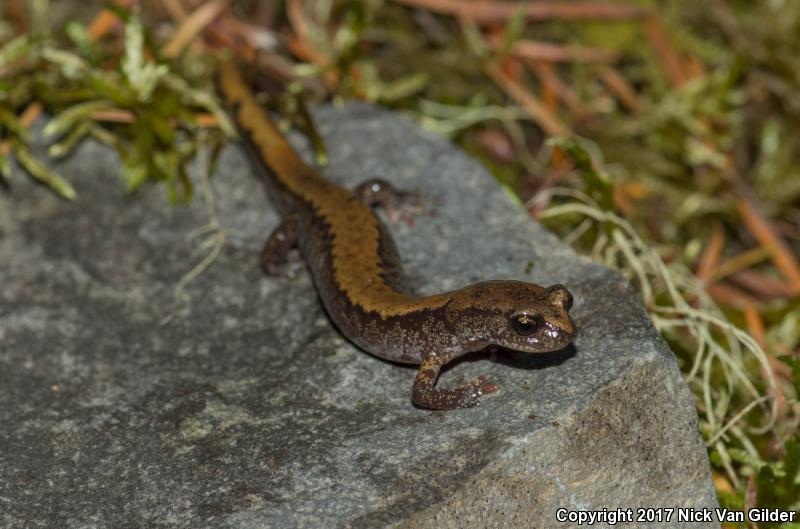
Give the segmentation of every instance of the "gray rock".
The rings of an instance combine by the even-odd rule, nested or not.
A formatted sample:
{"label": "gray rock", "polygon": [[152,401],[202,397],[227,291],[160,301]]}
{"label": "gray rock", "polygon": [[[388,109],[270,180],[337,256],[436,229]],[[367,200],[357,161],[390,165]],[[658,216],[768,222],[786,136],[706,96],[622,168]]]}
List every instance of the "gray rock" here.
{"label": "gray rock", "polygon": [[[387,363],[354,348],[330,326],[304,270],[292,278],[265,278],[256,261],[261,244],[278,220],[238,148],[225,149],[213,182],[216,212],[227,237],[217,262],[186,286],[187,301],[173,309],[175,284],[201,259],[186,245],[186,234],[209,221],[200,195],[191,206],[168,207],[161,187],[150,187],[128,197],[118,179],[119,165],[113,152],[90,142],[58,167],[81,194],[78,203],[64,203],[15,172],[11,194],[0,194],[0,524],[7,528],[191,528],[572,527],[575,523],[556,524],[556,509],[712,508],[716,504],[692,398],[669,351],[648,320],[633,291],[619,275],[577,256],[516,207],[484,170],[444,140],[420,130],[407,120],[361,104],[320,110],[316,114],[332,155],[328,176],[349,185],[376,175],[443,200],[436,217],[391,226],[407,269],[425,294],[483,279],[508,278],[567,285],[575,295],[576,344],[562,352],[537,356],[499,352],[494,362],[484,353],[454,366],[443,375],[440,387],[484,373],[502,388],[473,409],[442,412],[419,410],[409,402],[414,368]],[[624,527],[677,527],[677,512],[668,523],[631,523]]]}

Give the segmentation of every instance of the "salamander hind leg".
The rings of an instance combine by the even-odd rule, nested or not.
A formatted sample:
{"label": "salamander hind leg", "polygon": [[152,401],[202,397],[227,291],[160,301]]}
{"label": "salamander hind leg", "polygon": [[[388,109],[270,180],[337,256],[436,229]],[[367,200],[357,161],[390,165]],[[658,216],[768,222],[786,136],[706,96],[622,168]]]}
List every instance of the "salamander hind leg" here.
{"label": "salamander hind leg", "polygon": [[433,216],[435,212],[436,201],[417,192],[399,190],[383,179],[373,178],[360,183],[353,191],[362,203],[371,207],[380,207],[385,211],[390,223],[401,221],[413,226],[414,217],[422,215]]}
{"label": "salamander hind leg", "polygon": [[290,255],[291,250],[297,247],[297,220],[293,217],[286,217],[280,225],[274,229],[264,246],[260,255],[261,265],[264,270],[268,275],[277,276],[286,276],[293,277],[297,271],[302,265],[299,259],[292,259]]}
{"label": "salamander hind leg", "polygon": [[435,389],[434,387],[440,371],[445,362],[442,358],[434,354],[428,354],[421,363],[414,382],[412,393],[412,401],[418,406],[429,409],[446,410],[474,407],[479,403],[479,399],[482,395],[496,391],[498,387],[494,384],[488,383],[483,375],[467,384],[455,389]]}

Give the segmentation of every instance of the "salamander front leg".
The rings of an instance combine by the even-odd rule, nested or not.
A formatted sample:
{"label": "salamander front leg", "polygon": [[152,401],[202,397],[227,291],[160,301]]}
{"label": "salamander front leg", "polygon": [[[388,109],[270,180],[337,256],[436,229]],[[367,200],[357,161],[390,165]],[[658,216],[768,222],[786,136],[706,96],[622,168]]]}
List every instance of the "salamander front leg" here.
{"label": "salamander front leg", "polygon": [[435,384],[442,366],[446,363],[443,358],[435,354],[428,354],[423,360],[420,366],[415,379],[412,392],[412,401],[417,405],[424,408],[440,410],[474,407],[479,403],[480,396],[497,390],[498,386],[487,382],[484,375],[456,389],[434,389]]}
{"label": "salamander front leg", "polygon": [[297,220],[293,217],[286,217],[278,227],[274,229],[263,248],[260,257],[262,267],[268,275],[275,275],[279,276],[284,275],[292,277],[300,266],[299,261],[290,259],[289,253],[297,244]]}

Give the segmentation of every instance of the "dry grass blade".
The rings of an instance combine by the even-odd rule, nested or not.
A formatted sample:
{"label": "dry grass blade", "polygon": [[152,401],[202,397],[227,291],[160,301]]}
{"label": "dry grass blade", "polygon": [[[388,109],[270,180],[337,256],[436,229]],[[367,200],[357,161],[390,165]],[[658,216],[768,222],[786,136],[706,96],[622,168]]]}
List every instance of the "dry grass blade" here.
{"label": "dry grass blade", "polygon": [[[245,60],[252,61],[255,56],[255,50],[246,37],[240,35],[234,24],[230,24],[234,19],[229,15],[212,17],[210,21],[204,24],[199,24],[200,28],[197,33],[203,32],[204,39],[215,47],[226,48]],[[174,20],[184,24],[189,17],[179,0],[162,0],[165,9]],[[232,3],[228,0],[227,4]]]}
{"label": "dry grass blade", "polygon": [[765,325],[756,307],[751,304],[747,304],[744,309],[745,320],[746,320],[748,330],[753,338],[762,348],[766,348]]}
{"label": "dry grass blade", "polygon": [[231,16],[218,20],[219,25],[226,30],[234,32],[245,41],[254,48],[262,51],[275,51],[279,46],[279,39],[273,30],[268,26],[263,26],[239,20]]}
{"label": "dry grass blade", "polygon": [[193,39],[195,39],[203,30],[207,26],[229,8],[230,0],[211,0],[201,6],[190,15],[183,19],[179,27],[172,37],[162,50],[165,57],[172,58],[177,57]]}
{"label": "dry grass blade", "polygon": [[[744,307],[744,314],[747,327],[749,332],[753,338],[762,348],[767,349],[766,329],[764,322],[758,310],[755,306],[749,304]],[[769,396],[775,400],[777,413],[782,416],[787,404],[786,395],[781,391],[781,385],[775,385],[767,388]],[[778,374],[787,366],[776,360],[772,355],[768,355],[769,364],[772,371]]]}
{"label": "dry grass blade", "polygon": [[800,267],[790,248],[766,218],[751,201],[744,197],[739,200],[738,207],[747,228],[769,253],[775,265],[788,280],[793,294],[800,294]]}
{"label": "dry grass blade", "polygon": [[131,111],[119,109],[104,109],[102,110],[96,110],[91,113],[91,118],[97,121],[116,123],[133,123],[136,119],[134,115]]}
{"label": "dry grass blade", "polygon": [[711,279],[713,271],[718,265],[725,242],[725,235],[723,230],[719,223],[715,223],[712,230],[710,241],[701,255],[697,265],[696,274],[698,278],[705,283],[708,284]]}
{"label": "dry grass blade", "polygon": [[721,283],[717,283],[706,286],[706,290],[718,304],[734,307],[743,308],[747,306],[752,306],[759,307],[762,303],[753,296],[737,288],[727,284]]}
{"label": "dry grass blade", "polygon": [[184,7],[180,0],[160,0],[160,3],[173,19],[180,21],[183,21],[188,15],[188,13]]}
{"label": "dry grass blade", "polygon": [[718,281],[741,270],[757,264],[769,258],[769,253],[764,247],[757,247],[741,253],[723,262],[713,271],[712,278],[713,281]]}
{"label": "dry grass blade", "polygon": [[26,32],[28,25],[27,14],[24,0],[9,0],[5,9],[5,16],[9,19],[12,24],[14,29],[14,33],[18,35]]}
{"label": "dry grass blade", "polygon": [[49,187],[62,197],[68,200],[73,200],[77,197],[77,193],[70,183],[54,171],[39,161],[27,147],[23,145],[15,145],[14,152],[16,158],[22,167],[33,177]]}
{"label": "dry grass blade", "polygon": [[287,5],[287,16],[296,37],[290,41],[290,45],[295,53],[301,58],[309,61],[323,68],[329,64],[329,58],[322,54],[315,48],[312,37],[312,30],[303,10],[303,3],[299,0],[288,0]]}
{"label": "dry grass blade", "polygon": [[195,116],[195,122],[198,127],[205,128],[209,128],[220,127],[220,122],[217,116],[212,115],[214,114],[200,113]]}
{"label": "dry grass blade", "polygon": [[[116,14],[110,10],[105,9],[96,16],[91,23],[88,29],[88,35],[91,40],[96,41],[102,38],[116,26],[120,22]],[[130,9],[136,2],[136,0],[115,0],[113,3],[125,9]]]}
{"label": "dry grass blade", "polygon": [[684,70],[687,80],[703,77],[707,74],[705,66],[694,56],[690,56],[685,59],[684,65]]}
{"label": "dry grass blade", "polygon": [[730,281],[750,290],[767,300],[784,298],[787,299],[793,297],[794,293],[791,286],[782,281],[766,275],[757,272],[753,270],[742,270],[730,275]]}
{"label": "dry grass blade", "polygon": [[649,14],[650,10],[641,6],[618,3],[584,2],[534,2],[520,3],[499,1],[489,2],[466,2],[462,0],[393,0],[404,5],[456,16],[461,19],[484,24],[503,23],[516,16],[522,16],[529,20],[567,19],[574,20],[627,20],[643,18]]}
{"label": "dry grass blade", "polygon": [[43,111],[43,107],[41,103],[37,101],[34,101],[27,106],[23,112],[20,117],[20,123],[26,127],[30,127],[37,118],[41,115]]}
{"label": "dry grass blade", "polygon": [[[111,123],[134,123],[137,119],[132,112],[120,109],[108,109],[104,110],[99,110],[91,112],[91,118],[96,121]],[[213,128],[220,127],[220,120],[215,116],[208,113],[199,113],[194,116],[196,126],[203,128]],[[176,126],[178,121],[171,119],[167,122],[172,126]]]}
{"label": "dry grass blade", "polygon": [[673,46],[660,19],[656,15],[648,16],[645,22],[645,29],[647,37],[670,83],[674,87],[680,87],[687,79],[682,64],[680,56]]}
{"label": "dry grass blade", "polygon": [[590,110],[581,102],[578,96],[573,89],[560,78],[556,70],[552,64],[545,62],[535,62],[533,61],[529,63],[532,70],[543,86],[547,88],[558,96],[577,119],[582,119],[591,114]]}
{"label": "dry grass blade", "polygon": [[598,62],[616,62],[620,56],[618,52],[611,50],[578,46],[573,46],[530,40],[520,40],[515,43],[511,50],[511,54],[518,58],[527,60],[551,62],[583,62],[587,63]]}
{"label": "dry grass blade", "polygon": [[551,113],[540,100],[528,91],[523,85],[506,73],[501,68],[496,65],[488,65],[486,69],[487,74],[511,97],[527,111],[536,122],[548,135],[555,136],[569,136],[573,133],[567,126],[563,124],[559,118]]}
{"label": "dry grass blade", "polygon": [[599,74],[601,79],[612,93],[616,96],[625,108],[634,113],[641,112],[641,105],[637,93],[627,80],[613,68],[608,66],[600,69]]}
{"label": "dry grass blade", "polygon": [[[19,121],[23,127],[30,127],[36,119],[40,116],[43,111],[43,107],[41,103],[37,101],[32,101],[25,109],[20,116]],[[0,155],[5,156],[9,154],[13,145],[10,139],[0,141]]]}

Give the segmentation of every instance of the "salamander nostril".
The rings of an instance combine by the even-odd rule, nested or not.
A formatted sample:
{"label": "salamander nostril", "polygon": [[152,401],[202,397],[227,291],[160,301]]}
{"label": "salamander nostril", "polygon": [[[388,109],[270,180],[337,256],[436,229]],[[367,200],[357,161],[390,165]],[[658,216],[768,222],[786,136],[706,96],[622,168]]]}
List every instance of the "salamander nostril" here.
{"label": "salamander nostril", "polygon": [[563,306],[564,306],[565,310],[569,311],[572,307],[574,302],[574,299],[572,295],[569,291],[565,290],[566,295]]}
{"label": "salamander nostril", "polygon": [[560,304],[567,311],[571,309],[574,301],[571,293],[562,285],[558,284],[549,287],[547,290],[547,298],[552,302]]}

